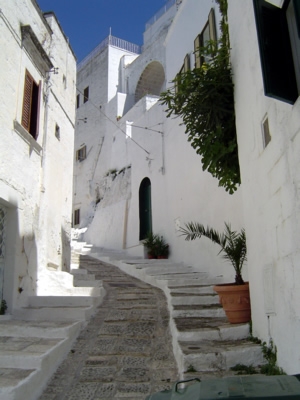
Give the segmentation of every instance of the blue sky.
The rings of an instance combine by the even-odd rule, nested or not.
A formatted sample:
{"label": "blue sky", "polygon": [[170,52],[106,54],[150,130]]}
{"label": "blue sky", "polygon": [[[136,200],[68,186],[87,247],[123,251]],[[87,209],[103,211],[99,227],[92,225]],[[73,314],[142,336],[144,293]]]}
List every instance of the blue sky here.
{"label": "blue sky", "polygon": [[80,61],[108,35],[111,27],[112,35],[139,45],[143,44],[143,34],[146,22],[169,1],[167,0],[63,0],[37,0],[42,12],[53,11],[56,15],[66,35],[69,39],[78,61]]}

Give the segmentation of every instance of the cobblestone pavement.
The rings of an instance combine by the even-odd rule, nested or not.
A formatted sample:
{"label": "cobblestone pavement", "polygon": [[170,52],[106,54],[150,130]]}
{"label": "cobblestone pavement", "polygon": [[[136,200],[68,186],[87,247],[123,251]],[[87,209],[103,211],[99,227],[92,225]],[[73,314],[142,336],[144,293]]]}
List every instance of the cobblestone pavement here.
{"label": "cobblestone pavement", "polygon": [[39,400],[92,400],[121,399],[131,400],[144,399],[148,394],[171,388],[173,382],[178,379],[178,372],[172,349],[171,336],[168,326],[169,320],[169,314],[165,297],[162,291],[125,274],[116,267],[95,260],[87,269],[96,274],[96,279],[101,279],[106,290],[107,294],[97,313],[81,333],[68,356],[58,369]]}

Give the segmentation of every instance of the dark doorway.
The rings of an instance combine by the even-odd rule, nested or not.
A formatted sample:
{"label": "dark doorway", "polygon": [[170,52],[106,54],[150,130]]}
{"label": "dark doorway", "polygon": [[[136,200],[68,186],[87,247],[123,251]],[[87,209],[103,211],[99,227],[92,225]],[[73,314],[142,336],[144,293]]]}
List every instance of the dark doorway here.
{"label": "dark doorway", "polygon": [[152,223],[151,200],[151,182],[148,178],[144,178],[141,183],[139,191],[139,209],[140,225],[140,229],[139,240],[142,240],[146,238],[147,234],[152,232]]}

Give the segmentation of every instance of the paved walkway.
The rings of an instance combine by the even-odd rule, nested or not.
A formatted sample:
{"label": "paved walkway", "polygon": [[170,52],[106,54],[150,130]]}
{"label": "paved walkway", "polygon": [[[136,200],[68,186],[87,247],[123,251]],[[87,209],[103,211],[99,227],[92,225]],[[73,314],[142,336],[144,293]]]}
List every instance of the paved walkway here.
{"label": "paved walkway", "polygon": [[96,260],[86,266],[89,271],[96,274],[96,279],[101,279],[107,292],[106,298],[96,314],[79,336],[66,360],[62,363],[39,400],[92,400],[121,399],[131,400],[144,399],[149,394],[170,388],[178,378],[178,373],[172,349],[171,336],[169,330],[169,314],[165,297],[162,291],[138,280],[122,272],[115,267]]}

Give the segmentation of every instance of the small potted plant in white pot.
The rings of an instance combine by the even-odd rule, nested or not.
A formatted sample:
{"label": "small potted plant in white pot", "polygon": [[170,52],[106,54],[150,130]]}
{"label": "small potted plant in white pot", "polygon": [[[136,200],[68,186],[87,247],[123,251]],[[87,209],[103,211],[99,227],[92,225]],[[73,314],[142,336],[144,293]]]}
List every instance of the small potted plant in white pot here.
{"label": "small potted plant in white pot", "polygon": [[218,293],[220,301],[223,307],[229,322],[234,323],[242,323],[250,321],[251,317],[251,312],[249,288],[249,283],[244,281],[242,277],[242,268],[247,257],[246,236],[244,228],[240,232],[232,231],[229,223],[225,223],[225,228],[224,233],[220,233],[208,226],[205,228],[202,224],[190,222],[185,224],[185,228],[180,228],[180,232],[185,236],[185,240],[194,240],[203,236],[208,238],[214,243],[218,244],[221,248],[219,254],[223,253],[223,258],[231,263],[235,271],[235,283],[223,284],[214,286],[214,290]]}

